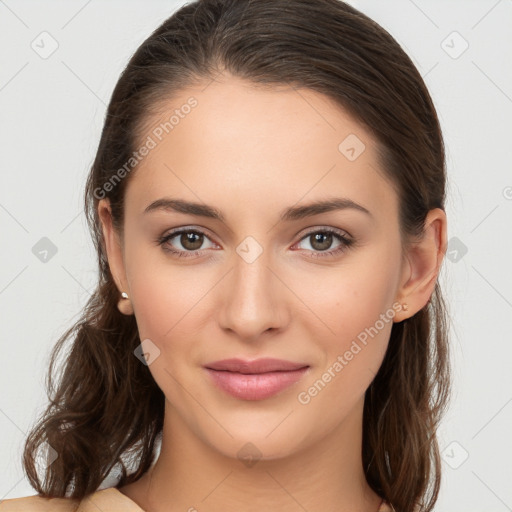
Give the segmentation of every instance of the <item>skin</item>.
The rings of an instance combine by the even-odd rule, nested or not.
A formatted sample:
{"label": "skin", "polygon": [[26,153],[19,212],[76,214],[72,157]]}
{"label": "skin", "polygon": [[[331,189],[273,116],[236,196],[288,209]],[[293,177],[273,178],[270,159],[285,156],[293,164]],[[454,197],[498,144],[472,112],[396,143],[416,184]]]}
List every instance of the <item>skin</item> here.
{"label": "skin", "polygon": [[[135,314],[141,340],[149,339],[161,351],[148,368],[166,397],[162,450],[154,469],[120,491],[148,512],[196,510],[207,511],[304,511],[376,511],[381,500],[365,481],[361,457],[363,398],[385,355],[393,322],[401,321],[424,307],[431,296],[446,247],[446,216],[440,208],[428,212],[423,239],[403,248],[398,219],[398,196],[379,168],[374,140],[360,125],[326,97],[310,90],[266,89],[225,74],[212,83],[187,89],[166,102],[148,126],[153,127],[193,95],[199,103],[141,162],[127,184],[123,239],[112,228],[108,199],[100,200],[99,209],[110,267],[118,288],[130,296],[122,312]],[[229,357],[245,358],[274,357],[307,364],[311,368],[300,381],[271,398],[256,401],[242,400],[226,394],[212,384],[201,365]],[[307,404],[299,403],[298,394],[312,386],[358,337],[397,302],[408,302],[408,311],[399,310],[337,374]],[[301,205],[331,197],[345,197],[365,207],[372,215],[353,209],[337,210],[289,222],[279,221],[279,213],[287,207]],[[213,205],[225,214],[225,221],[169,211],[142,212],[150,203],[165,196]],[[207,233],[196,256],[179,235],[165,243],[192,256],[179,258],[164,251],[156,239],[184,225]],[[330,226],[350,235],[356,242],[336,255],[314,258],[323,247],[310,236]],[[352,162],[337,147],[351,133],[365,143],[365,150]],[[264,251],[250,264],[235,250],[250,235]],[[251,467],[236,454],[248,442],[259,450]],[[326,251],[338,249],[341,242],[334,236]]]}

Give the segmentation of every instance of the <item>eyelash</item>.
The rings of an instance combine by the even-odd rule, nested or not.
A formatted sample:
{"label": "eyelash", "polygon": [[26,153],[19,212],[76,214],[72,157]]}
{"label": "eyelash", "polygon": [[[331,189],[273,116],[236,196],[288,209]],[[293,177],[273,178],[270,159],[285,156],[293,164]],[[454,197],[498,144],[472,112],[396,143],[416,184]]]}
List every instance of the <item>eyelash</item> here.
{"label": "eyelash", "polygon": [[[320,233],[324,234],[328,233],[334,235],[341,243],[336,249],[328,251],[314,251],[310,257],[315,258],[334,257],[343,252],[354,244],[354,239],[346,237],[342,232],[333,228],[323,228],[307,232],[299,241],[299,242],[311,236],[311,235]],[[192,257],[201,255],[201,250],[195,251],[182,251],[174,249],[169,246],[164,246],[168,241],[183,233],[193,233],[203,235],[209,239],[206,233],[198,229],[184,228],[180,228],[164,236],[157,239],[158,245],[162,246],[163,250],[177,257]]]}

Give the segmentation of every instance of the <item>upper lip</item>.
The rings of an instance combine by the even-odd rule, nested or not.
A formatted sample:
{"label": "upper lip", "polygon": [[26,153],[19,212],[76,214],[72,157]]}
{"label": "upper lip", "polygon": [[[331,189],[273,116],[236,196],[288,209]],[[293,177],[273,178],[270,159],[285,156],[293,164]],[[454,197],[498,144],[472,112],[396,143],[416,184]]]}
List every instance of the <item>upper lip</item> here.
{"label": "upper lip", "polygon": [[306,364],[272,358],[263,358],[255,360],[245,360],[238,358],[232,358],[217,361],[203,365],[208,369],[229,371],[233,372],[237,372],[245,374],[255,374],[279,371],[291,371],[309,366]]}

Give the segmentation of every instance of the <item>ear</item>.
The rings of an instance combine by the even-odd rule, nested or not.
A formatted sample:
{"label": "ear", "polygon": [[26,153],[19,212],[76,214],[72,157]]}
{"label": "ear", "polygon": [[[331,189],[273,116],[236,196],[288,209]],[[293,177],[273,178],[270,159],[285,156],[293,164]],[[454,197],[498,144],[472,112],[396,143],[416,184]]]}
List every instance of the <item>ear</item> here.
{"label": "ear", "polygon": [[114,229],[109,199],[100,199],[98,206],[98,215],[101,222],[103,235],[104,245],[111,273],[119,292],[119,299],[118,308],[124,314],[128,315],[133,314],[133,310],[130,299],[123,299],[120,293],[125,292],[130,296],[126,275],[121,241],[118,232]]}
{"label": "ear", "polygon": [[447,246],[447,221],[445,211],[439,208],[429,210],[424,223],[424,230],[421,238],[410,243],[404,256],[404,262],[400,286],[397,293],[398,302],[407,304],[407,310],[401,309],[395,316],[394,321],[399,322],[414,315],[428,303],[434,290],[437,279]]}

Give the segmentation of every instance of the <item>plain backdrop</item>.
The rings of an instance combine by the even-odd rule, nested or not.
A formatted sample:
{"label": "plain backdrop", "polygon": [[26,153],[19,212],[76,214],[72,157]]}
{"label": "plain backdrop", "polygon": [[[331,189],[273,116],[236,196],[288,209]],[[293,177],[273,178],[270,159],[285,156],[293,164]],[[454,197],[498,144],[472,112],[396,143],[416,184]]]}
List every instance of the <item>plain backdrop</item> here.
{"label": "plain backdrop", "polygon": [[[136,47],[183,3],[170,0],[132,1],[67,0],[47,2],[0,0],[0,132],[1,154],[0,220],[1,230],[0,305],[2,320],[0,388],[0,500],[35,494],[21,468],[21,451],[26,434],[46,403],[44,385],[50,349],[62,333],[75,322],[96,282],[96,256],[86,226],[82,203],[84,182],[96,150],[106,106],[119,75]],[[411,57],[424,78],[438,110],[446,143],[449,181],[447,208],[450,244],[440,279],[450,307],[454,389],[451,404],[439,431],[444,467],[442,491],[436,510],[443,512],[502,512],[512,509],[512,337],[512,172],[512,58],[512,0],[447,1],[407,0],[357,0],[350,2],[388,30]],[[41,260],[39,248],[51,248],[46,262]]]}

